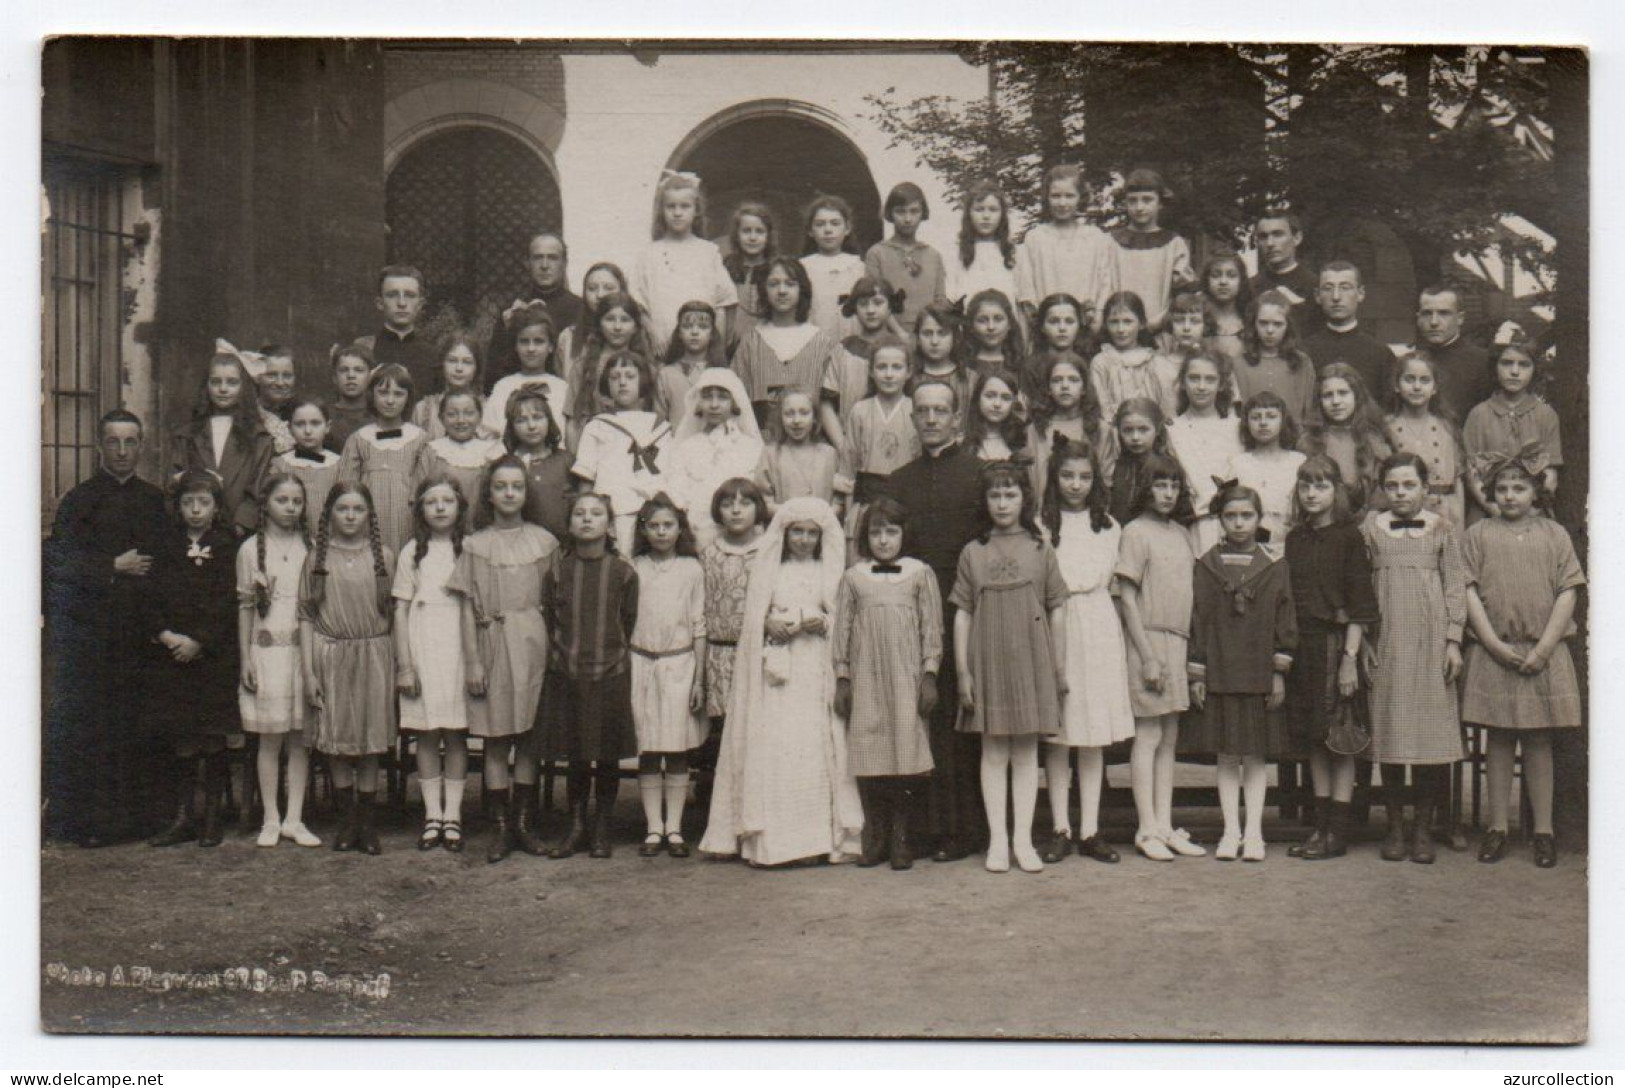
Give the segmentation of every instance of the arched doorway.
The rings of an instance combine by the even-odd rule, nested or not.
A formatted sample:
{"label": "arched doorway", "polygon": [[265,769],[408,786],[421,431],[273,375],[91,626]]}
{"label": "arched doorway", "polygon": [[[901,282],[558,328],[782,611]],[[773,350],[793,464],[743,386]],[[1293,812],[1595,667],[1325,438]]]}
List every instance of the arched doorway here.
{"label": "arched doorway", "polygon": [[425,323],[436,327],[458,321],[481,333],[488,332],[497,314],[525,285],[524,251],[527,238],[539,230],[562,230],[562,210],[558,184],[548,166],[528,144],[498,129],[475,124],[436,131],[404,151],[386,181],[387,254],[390,262],[416,265],[426,276],[429,302]]}
{"label": "arched doorway", "polygon": [[789,112],[764,107],[734,120],[707,123],[679,150],[673,167],[698,174],[704,181],[708,204],[707,233],[724,247],[731,212],[743,201],[765,202],[774,212],[781,251],[800,255],[805,243],[801,219],[807,204],[819,193],[838,194],[854,206],[854,236],[861,252],[882,238],[880,196],[863,154],[844,136],[826,124]]}

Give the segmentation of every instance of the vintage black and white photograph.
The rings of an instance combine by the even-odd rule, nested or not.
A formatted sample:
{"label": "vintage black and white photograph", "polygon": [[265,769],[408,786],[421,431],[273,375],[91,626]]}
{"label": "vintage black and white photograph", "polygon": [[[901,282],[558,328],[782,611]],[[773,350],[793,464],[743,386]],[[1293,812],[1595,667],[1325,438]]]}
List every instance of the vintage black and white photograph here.
{"label": "vintage black and white photograph", "polygon": [[1570,1045],[1588,1040],[1590,67],[1582,47],[1477,42],[1469,22],[1453,44],[884,40],[59,36],[40,42],[40,685],[39,778],[38,1024],[50,1034],[1006,1039]]}

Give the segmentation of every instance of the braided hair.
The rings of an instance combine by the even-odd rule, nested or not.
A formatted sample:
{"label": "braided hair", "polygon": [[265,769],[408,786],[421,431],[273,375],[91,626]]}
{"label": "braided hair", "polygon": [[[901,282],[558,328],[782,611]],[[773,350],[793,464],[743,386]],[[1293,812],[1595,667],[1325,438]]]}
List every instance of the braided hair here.
{"label": "braided hair", "polygon": [[381,615],[388,615],[390,610],[391,582],[380,534],[376,509],[370,490],[362,483],[341,481],[333,486],[328,495],[319,525],[311,571],[309,605],[318,608],[325,599],[326,582],[328,576],[327,557],[331,534],[331,521],[333,509],[339,499],[352,494],[360,496],[367,507],[368,539],[373,562],[377,607]]}
{"label": "braided hair", "polygon": [[412,501],[413,521],[412,539],[415,545],[412,557],[413,567],[420,567],[427,553],[432,534],[423,514],[423,498],[435,486],[448,486],[457,500],[456,518],[451,529],[451,540],[454,556],[461,556],[468,520],[469,502],[457,481],[448,475],[436,473],[426,477],[416,487]]}
{"label": "braided hair", "polygon": [[[256,551],[256,568],[262,580],[255,584],[253,591],[253,604],[259,618],[264,619],[269,613],[271,602],[269,587],[265,584],[267,553],[267,532],[270,526],[269,500],[283,484],[290,482],[297,486],[303,499],[308,503],[308,496],[302,479],[293,473],[274,471],[266,476],[259,491],[258,498],[259,513],[255,539]],[[307,550],[312,546],[307,521],[302,515],[298,523],[299,534]]]}

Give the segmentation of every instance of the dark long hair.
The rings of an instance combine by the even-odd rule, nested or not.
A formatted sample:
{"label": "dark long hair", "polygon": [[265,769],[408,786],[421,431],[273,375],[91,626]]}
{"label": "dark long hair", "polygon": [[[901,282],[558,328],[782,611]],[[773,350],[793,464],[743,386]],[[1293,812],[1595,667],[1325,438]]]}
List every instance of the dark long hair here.
{"label": "dark long hair", "polygon": [[1046,470],[1046,484],[1041,506],[1041,521],[1048,532],[1052,545],[1058,546],[1061,540],[1062,511],[1059,493],[1059,472],[1066,461],[1084,460],[1088,462],[1094,475],[1094,481],[1086,501],[1092,531],[1098,534],[1110,526],[1111,520],[1108,510],[1108,482],[1104,477],[1099,457],[1090,442],[1072,442],[1060,436],[1052,452]]}
{"label": "dark long hair", "polygon": [[377,608],[380,615],[389,615],[392,585],[381,539],[375,503],[369,489],[363,483],[340,481],[331,488],[325,502],[319,525],[312,562],[310,584],[310,603],[319,607],[325,599],[326,580],[329,574],[327,561],[332,511],[338,500],[346,495],[355,494],[362,498],[368,510],[368,537],[373,564]]}
{"label": "dark long hair", "polygon": [[668,511],[676,518],[679,528],[674,554],[678,556],[697,557],[697,546],[687,515],[664,490],[644,502],[638,511],[632,549],[634,557],[650,553],[651,549],[644,533],[644,527],[648,519],[661,510]]}
{"label": "dark long hair", "polygon": [[961,267],[968,269],[974,260],[976,242],[980,240],[971,221],[971,208],[981,199],[991,196],[999,201],[1001,208],[1001,219],[991,239],[997,243],[1005,269],[1014,268],[1015,246],[1010,236],[1009,200],[998,186],[989,182],[981,182],[972,185],[966,192],[962,208],[961,224],[958,237],[958,254]]}
{"label": "dark long hair", "polygon": [[1028,421],[1020,402],[1020,388],[1013,375],[1006,372],[986,372],[977,374],[972,390],[971,403],[964,415],[963,432],[968,446],[974,451],[992,430],[992,425],[979,414],[980,399],[988,382],[998,380],[1009,386],[1013,399],[1011,412],[998,427],[998,433],[1014,455],[1027,453]]}
{"label": "dark long hair", "polygon": [[[723,258],[724,265],[734,284],[750,284],[777,254],[779,241],[774,215],[766,204],[753,201],[747,201],[737,206],[730,218],[728,235],[731,249]],[[742,219],[747,216],[758,218],[763,222],[767,232],[767,242],[761,255],[763,263],[747,267],[739,242],[739,235]]]}
{"label": "dark long hair", "polygon": [[1130,514],[1131,520],[1147,513],[1151,508],[1152,485],[1160,479],[1175,480],[1180,486],[1180,496],[1168,519],[1182,525],[1194,520],[1194,510],[1188,478],[1178,460],[1167,454],[1154,452],[1146,456],[1141,468],[1141,484],[1130,504]]}
{"label": "dark long hair", "polygon": [[1041,547],[1044,539],[1037,518],[1036,500],[1027,467],[1014,462],[987,462],[982,466],[979,489],[981,497],[980,510],[981,527],[976,539],[984,545],[989,542],[995,529],[986,501],[987,493],[995,487],[1016,486],[1021,490],[1022,498],[1019,526]]}
{"label": "dark long hair", "polygon": [[456,480],[447,475],[437,473],[424,478],[415,489],[412,501],[414,550],[412,560],[415,567],[419,566],[427,554],[432,532],[423,515],[422,500],[431,488],[442,485],[450,487],[457,501],[457,515],[451,530],[451,539],[454,555],[461,556],[468,518],[469,502]]}
{"label": "dark long hair", "polygon": [[259,412],[257,386],[238,357],[220,352],[211,358],[196,392],[191,414],[194,425],[204,425],[215,412],[208,391],[209,378],[215,368],[229,365],[237,370],[241,383],[237,402],[231,413],[232,425],[246,440],[264,429]]}

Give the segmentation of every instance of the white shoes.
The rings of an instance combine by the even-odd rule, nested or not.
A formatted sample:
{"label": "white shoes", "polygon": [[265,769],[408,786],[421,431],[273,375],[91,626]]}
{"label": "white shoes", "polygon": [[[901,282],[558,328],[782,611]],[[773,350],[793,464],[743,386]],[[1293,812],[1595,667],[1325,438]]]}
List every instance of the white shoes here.
{"label": "white shoes", "polygon": [[1188,832],[1181,828],[1162,835],[1160,841],[1174,854],[1186,857],[1201,857],[1206,856],[1206,850],[1201,846],[1193,842]]}
{"label": "white shoes", "polygon": [[[282,823],[280,830],[281,837],[290,840],[303,847],[311,848],[320,846],[322,841],[301,822],[299,823]],[[264,842],[264,832],[262,831],[260,845],[270,845]]]}
{"label": "white shoes", "polygon": [[277,822],[266,822],[262,826],[256,841],[256,846],[264,848],[275,847],[281,838],[281,825]]}
{"label": "white shoes", "polygon": [[985,861],[985,867],[989,872],[1000,873],[1008,872],[1010,867],[1010,851],[1008,842],[994,841],[989,846]]}
{"label": "white shoes", "polygon": [[1221,838],[1214,851],[1215,860],[1226,861],[1236,861],[1239,855],[1241,840],[1239,835],[1227,831]]}
{"label": "white shoes", "polygon": [[1260,837],[1249,837],[1243,840],[1242,849],[1242,859],[1247,862],[1263,862],[1266,858],[1266,849],[1264,840]]}
{"label": "white shoes", "polygon": [[1029,843],[1024,846],[1018,844],[1014,849],[1016,863],[1023,872],[1032,873],[1038,873],[1044,871],[1044,863],[1033,846]]}
{"label": "white shoes", "polygon": [[1135,846],[1139,853],[1151,860],[1161,862],[1170,862],[1174,860],[1174,854],[1162,836],[1153,832],[1142,832],[1135,835]]}

